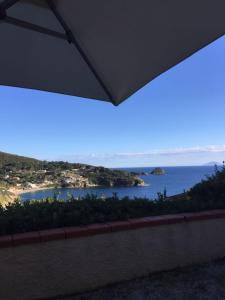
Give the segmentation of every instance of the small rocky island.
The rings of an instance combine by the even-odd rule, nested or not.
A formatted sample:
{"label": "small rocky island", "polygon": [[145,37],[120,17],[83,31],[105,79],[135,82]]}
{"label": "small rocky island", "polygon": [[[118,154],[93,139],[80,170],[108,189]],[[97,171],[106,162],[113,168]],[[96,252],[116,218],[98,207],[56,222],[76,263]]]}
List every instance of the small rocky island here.
{"label": "small rocky island", "polygon": [[156,168],[151,171],[151,175],[165,175],[166,173],[164,169],[157,167],[159,168]]}
{"label": "small rocky island", "polygon": [[155,167],[152,171],[146,172],[140,171],[142,172],[132,172],[130,173],[134,176],[142,176],[157,175],[165,175],[166,173],[167,172],[163,169],[158,167],[156,169]]}
{"label": "small rocky island", "polygon": [[125,187],[140,186],[144,185],[144,181],[133,174],[123,171],[100,167],[76,163],[71,163],[60,161],[54,162],[42,161],[30,158],[0,152],[0,187],[4,187],[11,191],[17,192],[23,190],[35,190],[54,187],[59,188],[63,187],[68,188],[81,188],[97,186],[112,187]]}

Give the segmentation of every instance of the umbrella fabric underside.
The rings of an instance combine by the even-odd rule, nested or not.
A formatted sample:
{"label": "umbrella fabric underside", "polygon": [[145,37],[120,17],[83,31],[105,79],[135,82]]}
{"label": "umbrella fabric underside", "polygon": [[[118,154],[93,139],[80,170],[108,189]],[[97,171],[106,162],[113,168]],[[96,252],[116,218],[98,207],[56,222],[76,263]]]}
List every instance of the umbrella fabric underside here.
{"label": "umbrella fabric underside", "polygon": [[[54,0],[53,3],[57,11],[71,31],[76,41],[76,45],[65,40],[0,21],[0,85],[28,88],[108,101],[118,105],[136,91],[162,73],[213,41],[225,34],[225,0],[217,0],[121,0],[106,1],[102,0]],[[65,31],[53,12],[44,0],[31,0],[29,1],[19,1],[8,10],[6,15],[65,34]]]}

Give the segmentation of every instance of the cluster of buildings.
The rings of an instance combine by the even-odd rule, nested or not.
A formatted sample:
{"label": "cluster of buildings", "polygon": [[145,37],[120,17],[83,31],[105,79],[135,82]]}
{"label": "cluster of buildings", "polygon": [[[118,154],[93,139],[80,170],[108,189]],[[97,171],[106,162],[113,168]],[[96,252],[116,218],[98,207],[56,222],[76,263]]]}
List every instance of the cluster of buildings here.
{"label": "cluster of buildings", "polygon": [[63,170],[65,171],[58,170],[52,171],[46,170],[30,171],[24,170],[10,171],[5,174],[0,175],[0,182],[1,182],[9,186],[26,189],[32,189],[40,187],[40,188],[47,187],[76,187],[80,188],[94,186],[89,179],[79,174],[79,169],[73,169],[71,170]]}

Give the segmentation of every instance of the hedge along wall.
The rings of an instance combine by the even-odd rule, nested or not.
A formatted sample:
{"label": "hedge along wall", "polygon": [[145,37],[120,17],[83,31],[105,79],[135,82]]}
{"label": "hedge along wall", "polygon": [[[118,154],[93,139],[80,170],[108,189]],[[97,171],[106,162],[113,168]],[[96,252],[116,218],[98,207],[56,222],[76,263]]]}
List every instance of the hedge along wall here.
{"label": "hedge along wall", "polygon": [[200,213],[194,213],[144,218],[129,221],[70,228],[65,228],[1,237],[0,242],[0,299],[21,299],[25,300],[40,299],[62,295],[77,293],[98,288],[110,284],[148,275],[154,272],[168,270],[192,264],[197,264],[220,258],[225,257],[225,209]]}

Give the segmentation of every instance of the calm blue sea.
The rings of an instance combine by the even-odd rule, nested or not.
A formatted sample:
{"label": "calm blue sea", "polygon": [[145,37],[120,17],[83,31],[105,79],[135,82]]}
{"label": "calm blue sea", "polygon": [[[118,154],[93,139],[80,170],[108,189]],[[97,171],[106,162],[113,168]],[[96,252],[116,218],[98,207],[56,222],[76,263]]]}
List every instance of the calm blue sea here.
{"label": "calm blue sea", "polygon": [[[141,187],[122,187],[118,188],[114,187],[110,188],[97,187],[93,188],[59,189],[56,190],[52,189],[39,191],[31,193],[26,193],[21,196],[21,199],[24,201],[31,199],[40,199],[48,197],[54,196],[55,193],[60,193],[60,199],[64,199],[68,198],[68,193],[72,194],[76,197],[80,196],[84,196],[89,193],[96,194],[100,196],[110,196],[114,193],[117,193],[119,197],[129,196],[130,198],[139,197],[156,198],[158,192],[164,193],[163,192],[165,188],[168,196],[169,196],[181,193],[185,190],[189,189],[197,183],[206,178],[207,175],[211,175],[214,171],[214,167],[209,166],[193,167],[162,167],[166,170],[166,175],[158,176],[152,175],[144,176],[140,176],[145,182],[147,186]],[[127,168],[123,170],[138,172],[151,172],[152,168]]]}

